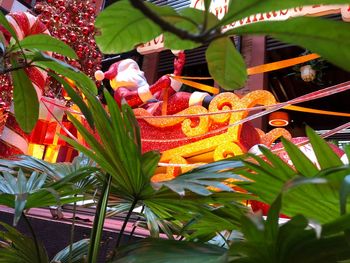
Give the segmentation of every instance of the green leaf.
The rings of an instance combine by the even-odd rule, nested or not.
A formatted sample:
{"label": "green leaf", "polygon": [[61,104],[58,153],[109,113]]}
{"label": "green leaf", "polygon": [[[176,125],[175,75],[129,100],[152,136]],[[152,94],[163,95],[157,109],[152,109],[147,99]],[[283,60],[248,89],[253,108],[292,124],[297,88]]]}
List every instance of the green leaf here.
{"label": "green leaf", "polygon": [[62,41],[46,34],[37,34],[35,35],[31,35],[27,36],[22,40],[20,41],[18,45],[15,46],[14,51],[19,50],[19,45],[20,45],[22,49],[36,50],[45,51],[51,51],[65,56],[73,59],[77,58],[77,56],[74,50],[69,46]]}
{"label": "green leaf", "polygon": [[277,234],[278,234],[279,220],[279,216],[282,205],[282,195],[279,195],[273,203],[270,208],[268,212],[267,218],[265,224],[265,236],[267,241],[270,242],[276,240]]}
{"label": "green leaf", "polygon": [[[70,257],[69,251],[70,253],[70,246],[68,246],[55,255],[53,259],[52,258],[51,263],[61,262],[62,263],[83,263],[84,261],[84,256],[86,256],[88,252],[89,239],[83,239],[81,240],[76,242],[72,244],[72,252],[71,250],[72,255]],[[71,261],[69,261],[70,259],[71,257]]]}
{"label": "green leaf", "polygon": [[141,158],[141,162],[143,174],[148,178],[151,178],[154,174],[155,171],[158,166],[158,165],[160,158],[160,152],[150,151],[145,153],[144,153]]}
{"label": "green leaf", "polygon": [[310,127],[306,127],[306,132],[316,156],[319,163],[322,169],[330,168],[334,167],[343,166],[343,164],[339,157],[337,155],[332,149],[327,142],[318,135]]}
{"label": "green leaf", "polygon": [[292,161],[296,169],[306,176],[315,176],[318,172],[318,170],[316,166],[311,162],[309,158],[306,157],[298,147],[291,142],[283,138],[281,139],[283,144],[283,145],[287,152],[289,157]]}
{"label": "green leaf", "polygon": [[209,72],[212,77],[218,82],[221,87],[227,90],[231,90],[238,89],[243,87],[247,79],[247,74],[244,60],[234,46],[233,42],[228,38],[221,38],[215,40],[211,42],[206,52],[206,57],[208,64]]}
{"label": "green leaf", "polygon": [[9,23],[7,19],[1,11],[0,13],[0,23],[11,35],[16,41],[17,42],[19,42],[18,38],[16,33],[12,27]]}
{"label": "green leaf", "polygon": [[[178,20],[173,22],[173,25],[181,29],[189,32],[195,34],[199,34],[203,26],[204,20],[205,15],[206,15],[204,11],[193,8],[185,8],[178,11],[181,16]],[[165,42],[164,44],[167,48],[175,50],[179,50],[192,49],[200,46],[202,44],[198,42],[194,42],[190,40],[185,40],[169,32],[164,32],[164,38]],[[207,13],[207,22],[206,29],[210,28],[216,25],[219,21],[217,17],[211,13]]]}
{"label": "green leaf", "polygon": [[168,262],[175,263],[220,263],[226,262],[226,249],[221,248],[214,245],[209,245],[191,242],[159,239],[145,239],[117,250],[116,255],[117,260],[113,261],[113,263],[141,263],[145,262],[160,263]]}
{"label": "green leaf", "polygon": [[278,10],[282,10],[292,8],[303,6],[309,6],[317,4],[347,4],[350,2],[347,0],[282,0],[284,1],[268,0],[261,1],[259,0],[247,0],[243,1],[237,0],[231,0],[230,3],[228,12],[223,18],[220,25],[226,25],[232,22],[234,22],[252,15]]}
{"label": "green leaf", "polygon": [[199,195],[207,196],[212,194],[213,192],[207,189],[208,186],[214,187],[220,189],[221,191],[225,191],[229,192],[233,191],[232,188],[225,184],[223,181],[227,179],[234,179],[245,180],[240,176],[230,172],[224,173],[226,172],[218,173],[207,173],[203,172],[199,173],[192,172],[183,174],[171,180],[157,183],[154,183],[154,186],[159,189],[163,186],[167,187],[180,195],[185,195],[186,189]]}
{"label": "green leaf", "polygon": [[[160,35],[162,32],[161,28],[149,19],[140,11],[134,8],[130,2],[126,0],[122,0],[110,6],[98,15],[95,25],[100,32],[95,37],[97,43],[102,52],[106,54],[112,54],[125,52],[133,49],[138,45],[151,40]],[[158,7],[152,4],[148,3],[148,6],[160,16],[163,18],[170,17],[177,17],[178,15],[171,7]],[[118,24],[113,20],[118,18]]]}
{"label": "green leaf", "polygon": [[350,25],[347,23],[328,20],[320,18],[301,17],[292,19],[286,21],[272,22],[256,23],[234,29],[227,32],[227,34],[247,34],[270,35],[285,42],[299,45],[319,54],[328,61],[346,70],[350,70],[350,66],[347,62],[350,58],[350,49],[348,48],[350,44]]}
{"label": "green leaf", "polygon": [[45,248],[39,243],[39,256],[36,252],[36,246],[34,240],[24,235],[14,228],[2,222],[0,222],[1,227],[7,231],[0,231],[0,236],[3,242],[0,250],[0,263],[48,263],[49,261]]}
{"label": "green leaf", "polygon": [[[35,89],[31,81],[23,69],[18,69],[11,72],[13,82],[14,90],[13,89],[14,109],[16,119],[20,126],[22,130],[28,133],[33,129],[38,119],[39,113],[39,103],[37,94]],[[13,67],[18,67],[18,63],[13,59],[11,61]]]}
{"label": "green leaf", "polygon": [[76,92],[64,79],[60,77],[56,74],[52,72],[48,71],[48,74],[54,78],[60,83],[63,85],[65,90],[72,100],[79,108],[85,117],[89,124],[92,129],[94,128],[94,123],[91,112],[87,106],[84,101]]}
{"label": "green leaf", "polygon": [[340,211],[341,215],[347,214],[346,213],[347,203],[348,197],[350,193],[350,175],[349,175],[345,177],[340,189]]}

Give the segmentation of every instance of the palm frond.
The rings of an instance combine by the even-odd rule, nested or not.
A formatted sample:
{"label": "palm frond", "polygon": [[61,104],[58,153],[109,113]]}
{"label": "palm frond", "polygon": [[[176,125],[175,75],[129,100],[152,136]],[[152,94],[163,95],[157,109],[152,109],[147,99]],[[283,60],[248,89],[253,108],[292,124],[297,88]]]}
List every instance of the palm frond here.
{"label": "palm frond", "polygon": [[43,246],[39,245],[39,256],[36,252],[36,246],[34,241],[30,238],[24,235],[18,231],[14,228],[4,223],[0,222],[0,224],[5,230],[0,231],[0,238],[5,242],[6,246],[3,245],[0,249],[0,263],[31,263],[35,262],[42,263],[48,263],[49,261],[47,254]]}
{"label": "palm frond", "polygon": [[88,252],[89,240],[90,239],[83,239],[81,240],[76,242],[72,244],[71,248],[68,246],[56,254],[52,260],[51,259],[50,263],[59,263],[57,262],[64,263],[84,263]]}
{"label": "palm frond", "polygon": [[[236,241],[230,248],[229,255],[229,262],[245,262],[254,263],[273,262],[284,262],[288,263],[297,262],[338,262],[349,258],[350,254],[349,245],[345,240],[344,230],[348,229],[350,225],[349,220],[350,214],[322,226],[315,226],[314,230],[311,223],[302,215],[297,215],[290,220],[283,224],[279,224],[279,216],[282,204],[282,195],[279,195],[272,205],[266,220],[260,215],[256,214],[245,215],[242,219],[242,229],[245,239]],[[320,227],[321,231],[316,230]]]}
{"label": "palm frond", "polygon": [[116,263],[140,263],[147,262],[162,263],[166,262],[177,263],[200,263],[204,262],[211,263],[222,263],[226,262],[226,254],[227,250],[216,246],[191,242],[173,240],[151,239],[145,239],[131,245],[123,247],[116,252],[116,257],[118,259],[111,262]]}
{"label": "palm frond", "polygon": [[271,204],[280,193],[284,190],[284,205],[282,211],[285,215],[293,216],[301,213],[307,217],[322,223],[330,222],[339,216],[340,212],[339,207],[339,191],[344,179],[350,172],[350,166],[343,164],[329,145],[314,132],[309,128],[307,132],[319,164],[319,167],[310,161],[300,149],[287,140],[282,140],[285,149],[293,163],[293,168],[280,159],[278,156],[266,149],[261,149],[264,155],[265,160],[256,156],[250,156],[254,161],[246,161],[245,164],[248,169],[239,172],[252,181],[248,182],[238,182],[237,184],[244,189],[257,196],[264,203]]}
{"label": "palm frond", "polygon": [[0,204],[2,204],[15,209],[14,218],[14,225],[16,225],[20,218],[23,211],[30,208],[45,207],[53,205],[61,205],[78,201],[83,199],[84,188],[78,188],[75,184],[85,178],[87,172],[80,170],[54,182],[47,182],[46,180],[47,174],[38,174],[37,172],[33,172],[28,179],[20,169],[15,176],[7,172],[3,172],[2,177],[0,174]]}

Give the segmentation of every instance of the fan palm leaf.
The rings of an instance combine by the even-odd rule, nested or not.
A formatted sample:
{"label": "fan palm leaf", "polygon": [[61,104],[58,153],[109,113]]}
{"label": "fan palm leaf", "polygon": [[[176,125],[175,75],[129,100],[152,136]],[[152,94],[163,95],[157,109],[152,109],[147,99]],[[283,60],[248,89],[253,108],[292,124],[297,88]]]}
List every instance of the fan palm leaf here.
{"label": "fan palm leaf", "polygon": [[282,211],[285,215],[293,216],[301,213],[305,216],[323,223],[333,220],[339,216],[339,190],[345,178],[350,172],[350,167],[342,163],[340,159],[334,152],[330,146],[314,132],[310,129],[307,129],[308,136],[318,161],[319,167],[308,159],[297,146],[286,140],[282,140],[286,151],[293,163],[293,168],[287,164],[278,157],[268,150],[260,148],[264,155],[265,160],[257,156],[250,156],[254,161],[244,161],[247,169],[239,172],[252,181],[238,183],[239,186],[255,195],[263,202],[271,204],[281,191],[285,191],[284,200],[284,205]]}

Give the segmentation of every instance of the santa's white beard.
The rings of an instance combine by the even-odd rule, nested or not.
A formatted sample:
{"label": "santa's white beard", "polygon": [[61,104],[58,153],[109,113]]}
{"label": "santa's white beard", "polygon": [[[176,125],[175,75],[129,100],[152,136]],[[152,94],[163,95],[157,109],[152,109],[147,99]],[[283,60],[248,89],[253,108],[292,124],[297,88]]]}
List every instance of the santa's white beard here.
{"label": "santa's white beard", "polygon": [[128,82],[128,83],[125,87],[125,88],[132,89],[136,89],[140,87],[149,86],[144,76],[144,72],[136,70],[132,70],[131,69],[121,72],[120,71],[116,77],[116,81],[119,82]]}

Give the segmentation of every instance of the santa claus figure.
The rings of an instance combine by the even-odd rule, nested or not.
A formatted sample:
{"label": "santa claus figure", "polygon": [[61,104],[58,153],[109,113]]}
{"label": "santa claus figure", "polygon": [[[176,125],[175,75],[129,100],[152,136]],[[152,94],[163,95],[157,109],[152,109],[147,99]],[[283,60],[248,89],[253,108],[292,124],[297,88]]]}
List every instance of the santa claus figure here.
{"label": "santa claus figure", "polygon": [[[166,114],[170,115],[176,113],[194,105],[204,105],[209,103],[212,97],[208,93],[200,92],[189,93],[187,92],[178,92],[183,84],[168,75],[161,77],[157,82],[150,86],[144,76],[144,71],[141,71],[137,63],[131,59],[125,59],[112,64],[107,72],[97,71],[95,75],[96,80],[101,81],[104,79],[109,79],[111,87],[115,90],[114,98],[120,105],[124,99],[132,108],[143,106],[156,116],[161,112],[163,96],[167,93],[168,99],[167,110]],[[174,61],[174,71],[173,75],[177,76],[181,75],[185,61],[185,53],[180,51]]]}

